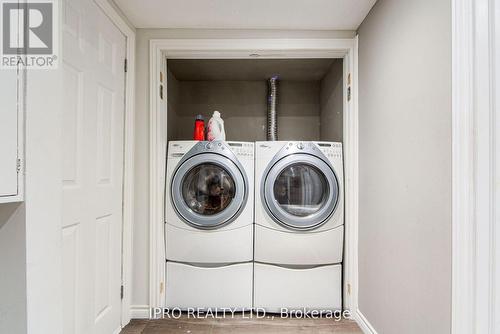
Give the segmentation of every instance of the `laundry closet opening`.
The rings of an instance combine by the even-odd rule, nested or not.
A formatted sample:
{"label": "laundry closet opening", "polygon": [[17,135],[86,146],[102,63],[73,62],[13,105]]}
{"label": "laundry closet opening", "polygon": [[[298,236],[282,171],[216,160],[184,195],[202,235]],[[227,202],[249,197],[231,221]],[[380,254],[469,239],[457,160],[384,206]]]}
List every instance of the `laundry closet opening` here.
{"label": "laundry closet opening", "polygon": [[[167,112],[167,138],[170,142],[167,160],[165,202],[165,261],[165,304],[167,308],[210,307],[219,305],[239,309],[260,308],[272,313],[284,308],[292,309],[304,307],[320,310],[339,310],[344,308],[348,285],[344,248],[344,173],[342,148],[345,110],[348,105],[344,59],[332,58],[246,59],[169,59],[162,65],[166,78],[160,77],[160,90],[166,87],[167,96],[160,97],[162,110]],[[201,114],[207,122],[215,110],[219,111],[224,121],[227,143],[192,142],[195,120]],[[277,78],[277,141],[268,141],[268,104],[270,100],[269,78]],[[208,283],[219,288],[208,291],[200,287]],[[303,283],[306,279],[315,283],[306,287]],[[203,276],[203,285],[198,280]]]}
{"label": "laundry closet opening", "polygon": [[344,78],[343,59],[329,58],[309,58],[307,59],[167,59],[166,85],[168,93],[167,104],[167,140],[189,140],[193,138],[193,129],[195,117],[200,113],[207,122],[214,110],[218,110],[224,120],[227,141],[266,141],[268,79],[274,76],[278,76],[277,112],[278,118],[278,140],[309,141],[343,141]]}

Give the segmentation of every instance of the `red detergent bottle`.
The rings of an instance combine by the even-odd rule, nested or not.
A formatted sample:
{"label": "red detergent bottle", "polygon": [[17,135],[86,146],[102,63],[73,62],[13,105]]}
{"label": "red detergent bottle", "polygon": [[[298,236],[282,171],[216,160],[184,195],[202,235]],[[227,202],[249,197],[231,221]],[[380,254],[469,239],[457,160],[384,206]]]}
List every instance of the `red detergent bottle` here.
{"label": "red detergent bottle", "polygon": [[199,141],[204,141],[205,139],[205,127],[204,120],[202,115],[197,115],[195,120],[195,124],[194,131],[193,139]]}

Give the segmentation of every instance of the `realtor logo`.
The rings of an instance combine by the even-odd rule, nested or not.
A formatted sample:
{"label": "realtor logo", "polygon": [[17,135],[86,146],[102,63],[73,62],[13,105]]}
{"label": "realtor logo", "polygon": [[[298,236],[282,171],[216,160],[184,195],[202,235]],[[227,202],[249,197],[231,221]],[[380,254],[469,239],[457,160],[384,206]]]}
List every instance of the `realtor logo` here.
{"label": "realtor logo", "polygon": [[2,53],[1,68],[8,68],[16,67],[19,65],[32,68],[55,68],[57,57],[55,54],[57,32],[55,19],[57,18],[55,11],[57,4],[50,1],[41,1],[15,2],[3,0],[1,4],[2,31],[1,35],[2,41]]}

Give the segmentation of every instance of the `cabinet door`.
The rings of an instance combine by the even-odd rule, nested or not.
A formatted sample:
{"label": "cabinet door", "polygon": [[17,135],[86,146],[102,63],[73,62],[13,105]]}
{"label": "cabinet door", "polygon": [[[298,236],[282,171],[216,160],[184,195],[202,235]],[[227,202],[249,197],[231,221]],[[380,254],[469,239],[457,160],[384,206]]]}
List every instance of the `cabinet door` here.
{"label": "cabinet door", "polygon": [[8,201],[4,196],[18,196],[18,128],[18,77],[16,69],[2,69],[0,77],[0,145],[0,202]]}

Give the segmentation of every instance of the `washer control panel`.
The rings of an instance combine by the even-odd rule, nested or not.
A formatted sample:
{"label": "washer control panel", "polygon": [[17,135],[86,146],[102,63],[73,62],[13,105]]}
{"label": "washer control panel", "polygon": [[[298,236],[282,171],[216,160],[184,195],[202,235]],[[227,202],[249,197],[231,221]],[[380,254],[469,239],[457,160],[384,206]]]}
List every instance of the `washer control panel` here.
{"label": "washer control panel", "polygon": [[227,142],[227,144],[236,156],[240,157],[249,158],[253,158],[254,156],[254,143],[242,142]]}
{"label": "washer control panel", "polygon": [[178,141],[174,142],[170,142],[169,144],[168,151],[168,157],[171,158],[180,158],[190,150],[193,145],[193,141]]}
{"label": "washer control panel", "polygon": [[[254,158],[254,143],[244,142],[235,142],[213,141],[198,141],[192,148],[190,152],[195,154],[202,153],[207,153],[211,152],[221,154],[223,155],[229,151],[238,157],[243,158]],[[184,148],[181,143],[178,147],[171,147],[171,152],[169,154],[181,153],[180,151],[184,151],[182,153],[186,153],[185,146]]]}

